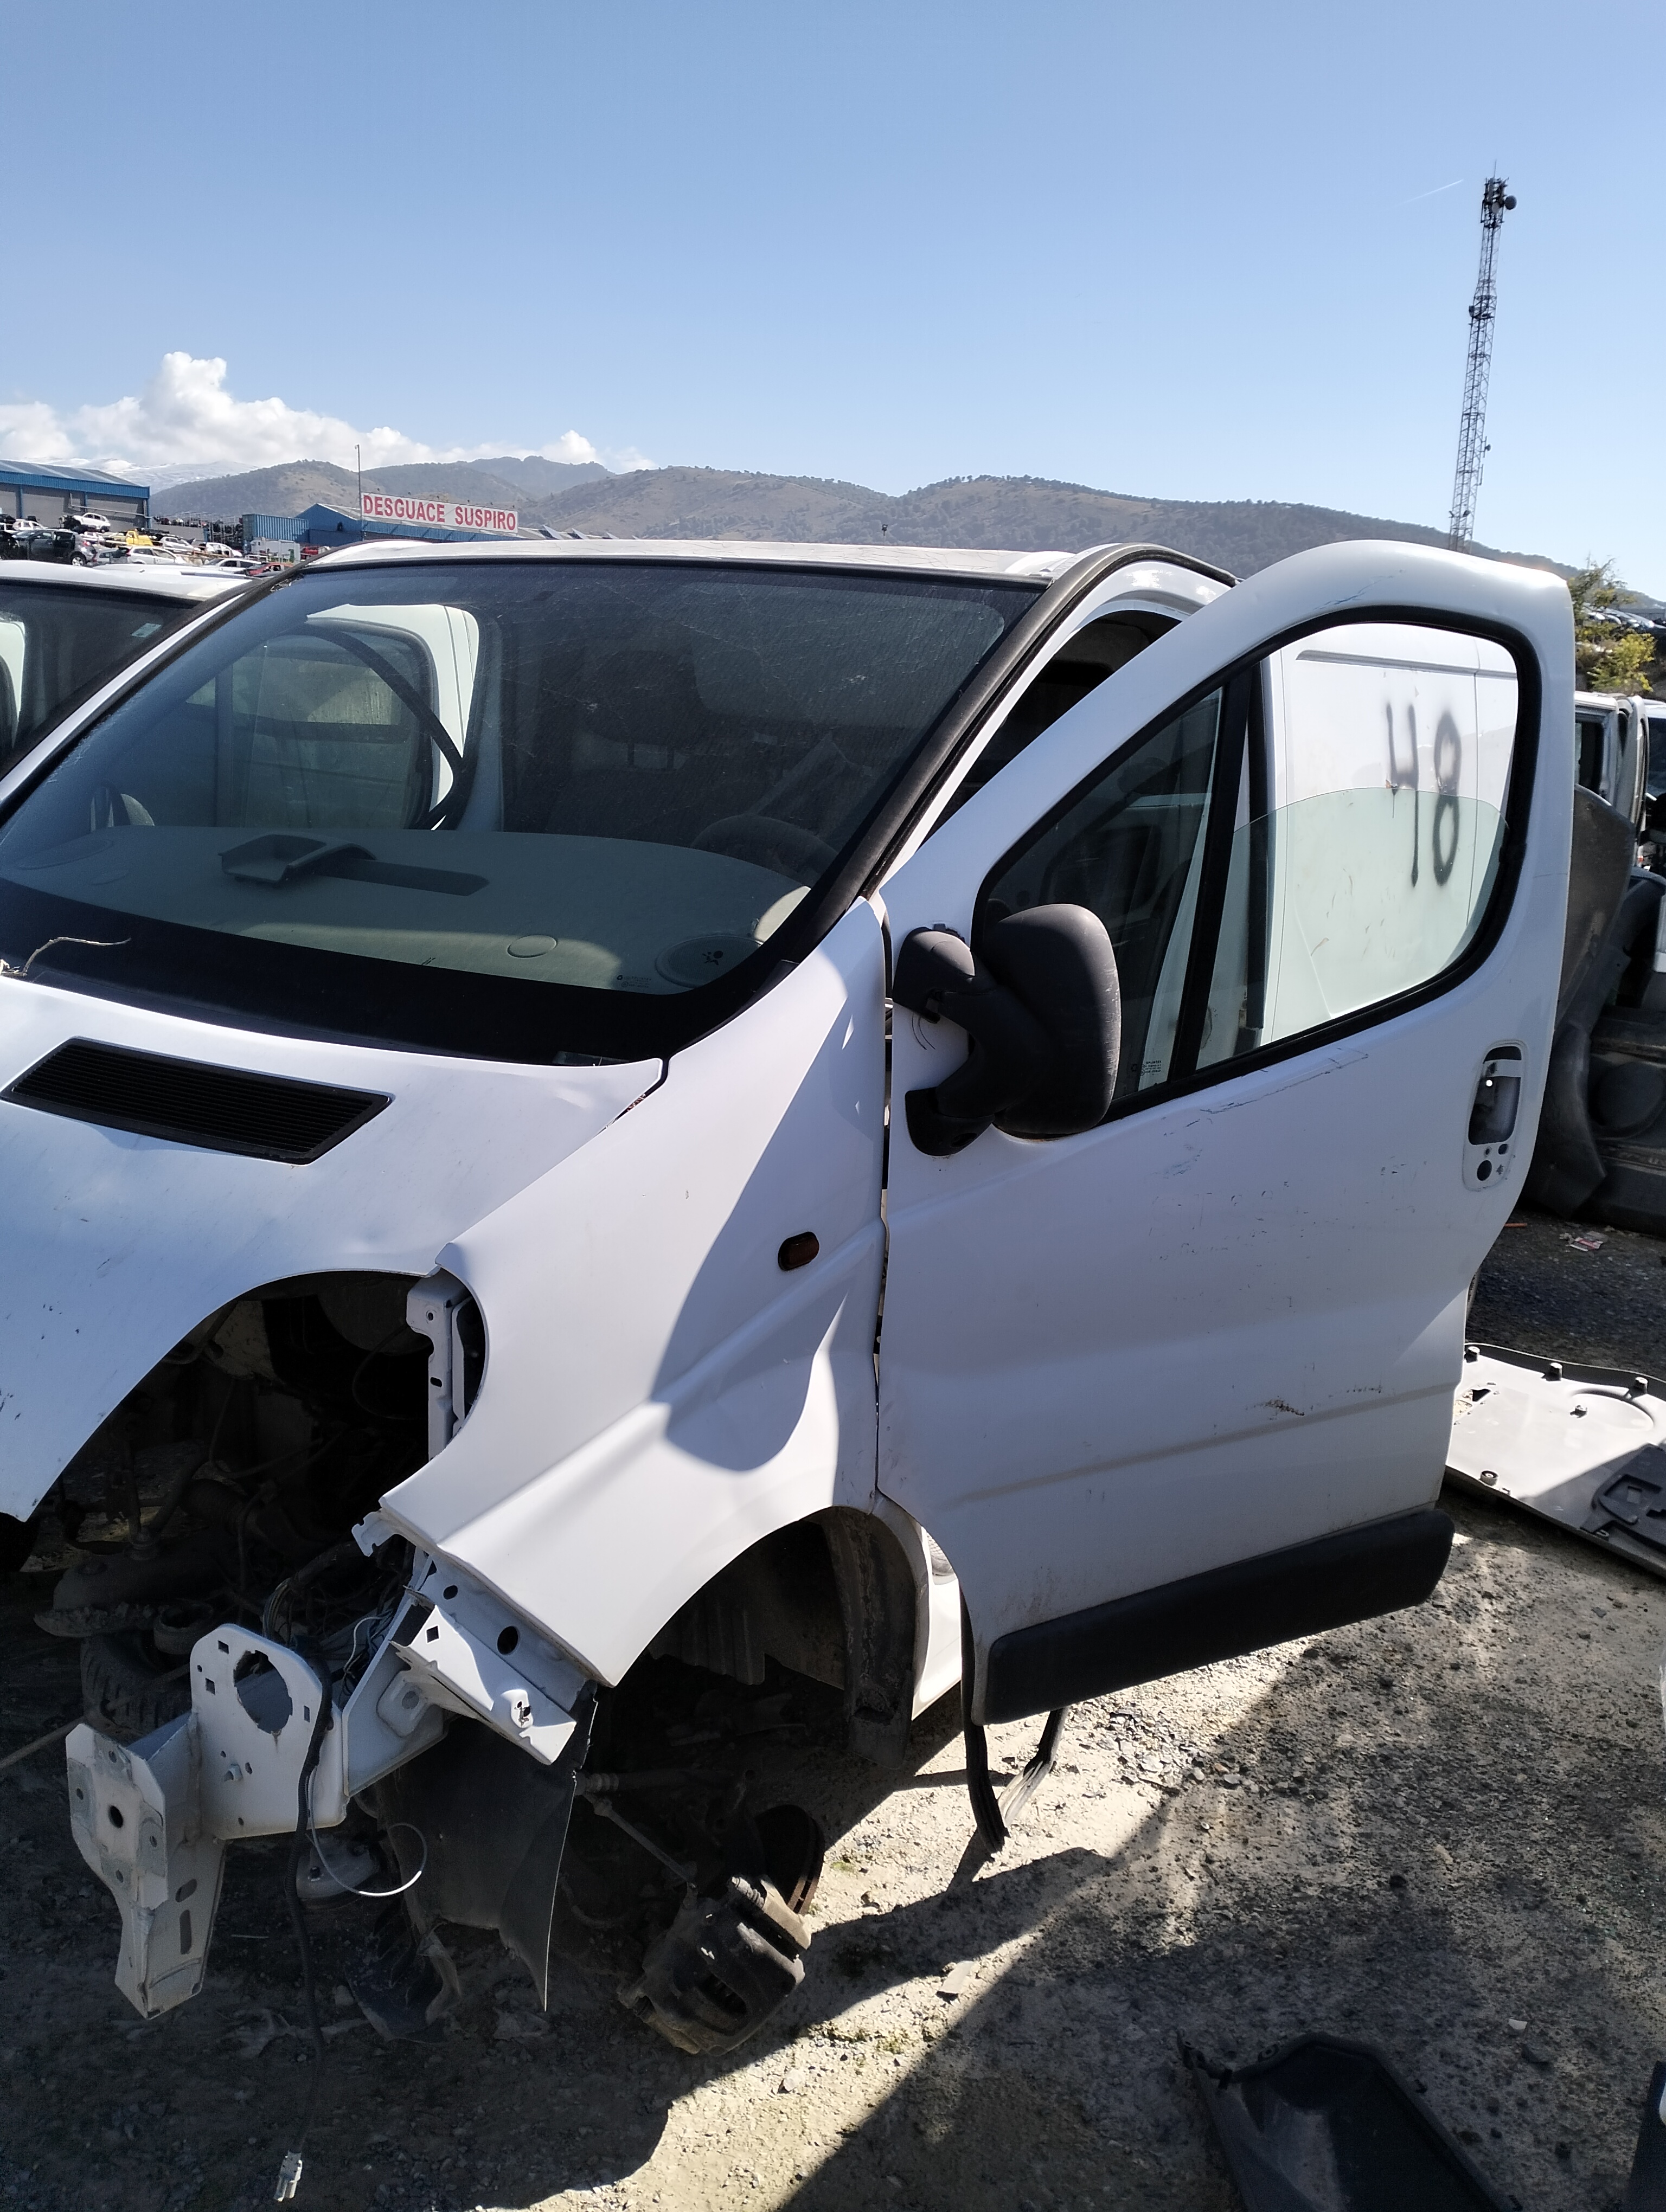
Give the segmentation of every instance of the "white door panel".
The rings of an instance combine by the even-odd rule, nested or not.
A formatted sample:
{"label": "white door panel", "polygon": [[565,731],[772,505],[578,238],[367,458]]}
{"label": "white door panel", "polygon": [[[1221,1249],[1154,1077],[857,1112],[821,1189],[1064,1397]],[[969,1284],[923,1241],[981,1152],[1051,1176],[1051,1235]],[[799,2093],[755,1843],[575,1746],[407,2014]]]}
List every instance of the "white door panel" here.
{"label": "white door panel", "polygon": [[[904,1215],[894,1164],[882,1376],[881,1487],[933,1529],[989,1636],[1429,1500],[1438,1487],[1462,1347],[1462,1289],[1499,1228],[1510,1196],[1457,1210],[1462,1144],[1477,1071],[1462,1037],[1455,1066],[1442,1024],[1411,1044],[1429,1079],[1422,1095],[1383,1076],[1383,1052],[1336,1046],[1231,1084],[1231,1110],[1209,1094],[1176,1100],[1077,1139],[1039,1145],[991,1132],[956,1159],[928,1164],[961,1187]],[[1432,1115],[1450,1131],[1444,1158],[1415,1150]],[[921,1079],[899,1043],[895,1083]]]}
{"label": "white door panel", "polygon": [[[933,1529],[962,1579],[980,1657],[1003,1634],[1426,1504],[1438,1489],[1461,1354],[1465,1285],[1506,1218],[1518,1176],[1465,1187],[1465,1136],[1486,1054],[1497,1043],[1527,1041],[1516,1155],[1529,1156],[1560,974],[1571,814],[1571,622],[1555,580],[1415,549],[1347,545],[1286,562],[1202,610],[1102,685],[1000,774],[885,884],[893,953],[914,928],[948,927],[971,939],[978,892],[1001,859],[1124,745],[1233,665],[1304,625],[1327,630],[1274,655],[1261,696],[1275,774],[1261,805],[1268,903],[1265,1006],[1197,1056],[1196,1088],[1166,1093],[1166,1045],[1153,1048],[1137,1096],[1085,1134],[1038,1143],[988,1130],[957,1155],[927,1158],[908,1139],[902,1102],[960,1063],[964,1033],[897,1009],[894,1024],[888,1271],[881,1352],[880,1487]],[[1371,1019],[1376,1000],[1435,975],[1465,942],[1485,811],[1502,796],[1499,716],[1477,697],[1500,682],[1499,647],[1415,622],[1421,609],[1517,631],[1542,686],[1529,832],[1511,908],[1488,958],[1443,992]],[[1186,968],[1172,941],[1146,1000],[1153,1035]],[[1359,1027],[1302,1050],[1289,1034],[1353,1009]],[[1284,1057],[1237,1070],[1228,1055],[1281,1042]],[[1305,649],[1367,663],[1338,694],[1335,667]],[[1197,891],[1195,869],[1173,900],[1183,928]],[[1372,616],[1408,609],[1396,636],[1377,632]]]}

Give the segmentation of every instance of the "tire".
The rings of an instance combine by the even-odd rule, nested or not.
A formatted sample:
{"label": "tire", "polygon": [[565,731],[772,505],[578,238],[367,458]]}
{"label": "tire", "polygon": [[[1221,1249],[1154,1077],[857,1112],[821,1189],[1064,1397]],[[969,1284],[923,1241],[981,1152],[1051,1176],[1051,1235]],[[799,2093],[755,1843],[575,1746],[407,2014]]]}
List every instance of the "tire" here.
{"label": "tire", "polygon": [[148,1637],[140,1633],[86,1638],[81,1644],[81,1674],[84,1714],[101,1732],[120,1741],[133,1741],[189,1710],[191,1696],[186,1662],[157,1652]]}

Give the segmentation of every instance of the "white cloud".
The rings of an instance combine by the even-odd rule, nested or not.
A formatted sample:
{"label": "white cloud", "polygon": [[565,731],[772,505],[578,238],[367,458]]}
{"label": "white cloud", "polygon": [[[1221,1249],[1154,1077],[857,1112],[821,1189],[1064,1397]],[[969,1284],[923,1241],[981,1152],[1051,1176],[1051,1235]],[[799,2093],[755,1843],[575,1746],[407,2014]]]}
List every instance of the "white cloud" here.
{"label": "white cloud", "polygon": [[316,410],[294,407],[280,398],[240,400],[226,388],[227,362],[176,351],[165,354],[157,371],[137,395],[61,412],[43,400],[0,404],[0,458],[92,466],[174,483],[204,473],[253,469],[310,458],[353,466],[357,447],[365,469],[404,463],[469,460],[492,455],[536,451],[555,462],[601,461],[619,471],[654,465],[634,451],[605,456],[575,430],[544,445],[501,439],[465,446],[430,447],[386,425],[364,429]]}
{"label": "white cloud", "polygon": [[[555,463],[577,464],[597,461],[599,456],[590,441],[570,429],[558,440],[536,448],[541,457]],[[501,446],[496,447],[481,447],[481,453],[505,451]]]}

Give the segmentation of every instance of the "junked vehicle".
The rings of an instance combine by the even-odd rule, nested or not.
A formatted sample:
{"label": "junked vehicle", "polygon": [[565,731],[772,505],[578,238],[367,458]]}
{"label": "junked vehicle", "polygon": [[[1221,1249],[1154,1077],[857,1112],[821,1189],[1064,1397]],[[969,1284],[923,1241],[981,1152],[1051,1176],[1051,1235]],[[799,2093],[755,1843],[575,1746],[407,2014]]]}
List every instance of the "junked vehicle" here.
{"label": "junked vehicle", "polygon": [[444,1927],[497,1929],[544,1993],[554,1959],[611,1976],[643,2021],[691,2051],[737,2044],[798,1985],[819,1849],[812,1808],[754,1802],[745,1747],[821,1698],[837,1705],[854,1754],[894,1764],[916,1714],[960,1684],[979,1825],[1000,1832],[983,1727],[1423,1599],[1443,1571],[1451,1530],[1437,1508],[1470,1279],[1505,1220],[1540,1107],[1563,946],[1573,781],[1571,611],[1556,578],[1399,544],[1328,546],[1241,582],[1152,547],[1061,554],[569,542],[354,549],[256,590],[82,708],[0,786],[0,1190],[7,1250],[0,1507],[77,1545],[42,1624],[80,1642],[92,1720],[68,1747],[74,1833],[122,1911],[119,1986],[149,2015],[199,1988],[228,1843],[296,1832],[302,1884],[404,1893],[410,1942],[362,2001],[389,2032],[419,2032],[445,2008]]}
{"label": "junked vehicle", "polygon": [[162,572],[141,577],[21,559],[0,568],[0,773],[37,741],[66,708],[144,653],[204,605],[234,588],[235,579]]}
{"label": "junked vehicle", "polygon": [[72,527],[39,524],[33,516],[16,520],[0,516],[0,560],[70,565],[78,562],[82,541]]}
{"label": "junked vehicle", "polygon": [[1666,873],[1666,699],[1652,696],[1633,698],[1629,702],[1640,723],[1647,750],[1645,829],[1651,843],[1645,852],[1650,867],[1656,872]]}
{"label": "junked vehicle", "polygon": [[1543,1112],[1526,1190],[1530,1200],[1560,1214],[1657,1234],[1666,1231],[1666,880],[1661,855],[1666,848],[1666,708],[1647,697],[1579,692],[1575,696],[1576,814],[1573,843],[1574,910],[1582,934],[1570,930]]}
{"label": "junked vehicle", "polygon": [[1648,700],[1641,696],[1578,691],[1575,696],[1576,781],[1631,820],[1640,836],[1646,835],[1651,781],[1651,739],[1666,767],[1666,715],[1658,708],[1651,716]]}

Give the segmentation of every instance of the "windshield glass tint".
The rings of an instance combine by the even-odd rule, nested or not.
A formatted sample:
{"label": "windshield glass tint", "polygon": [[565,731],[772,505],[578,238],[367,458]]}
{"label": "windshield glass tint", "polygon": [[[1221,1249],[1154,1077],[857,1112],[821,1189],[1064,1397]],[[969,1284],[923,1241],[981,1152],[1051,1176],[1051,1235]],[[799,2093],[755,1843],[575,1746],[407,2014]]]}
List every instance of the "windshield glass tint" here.
{"label": "windshield glass tint", "polygon": [[183,619],[200,611],[195,602],[115,592],[99,587],[10,581],[0,567],[0,773],[28,747],[71,699],[102,682]]}
{"label": "windshield glass tint", "polygon": [[[234,1004],[337,989],[319,962],[351,964],[368,1034],[527,1056],[528,989],[654,1002],[684,998],[757,955],[858,832],[932,725],[1035,594],[1037,586],[700,562],[548,560],[346,568],[296,578],[190,648],[79,742],[0,831],[0,882],[29,906],[3,950],[15,961],[61,926],[110,942],[93,957],[62,947],[43,957],[119,992],[126,981],[217,1002],[228,940],[242,950]],[[483,988],[513,1033],[483,1048],[479,1036]],[[548,992],[536,1029],[550,1044]]]}

